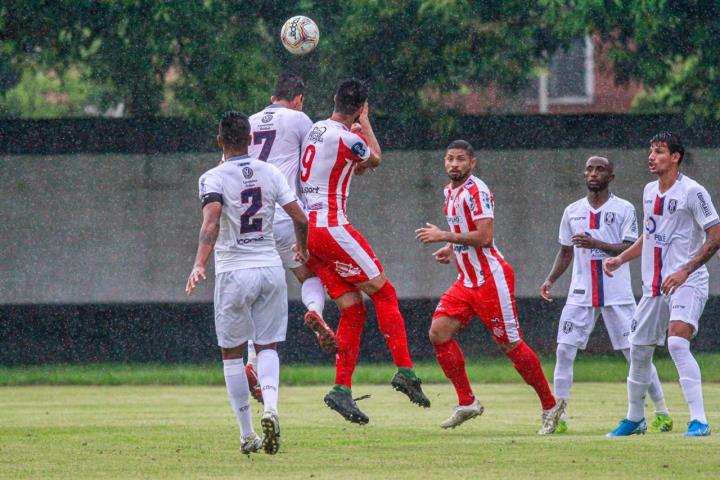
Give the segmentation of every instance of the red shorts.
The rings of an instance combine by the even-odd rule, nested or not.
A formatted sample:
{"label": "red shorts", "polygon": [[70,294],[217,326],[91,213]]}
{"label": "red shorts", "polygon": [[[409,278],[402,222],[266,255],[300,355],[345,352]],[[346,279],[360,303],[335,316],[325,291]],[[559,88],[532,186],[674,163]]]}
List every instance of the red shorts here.
{"label": "red shorts", "polygon": [[366,282],[378,276],[383,271],[382,266],[367,241],[349,224],[339,226],[329,227],[311,226],[309,230],[308,249],[310,253],[310,258],[306,264],[326,287],[331,298],[335,299],[345,293],[358,291],[357,284]]}
{"label": "red shorts", "polygon": [[467,287],[460,281],[455,282],[442,296],[433,315],[433,319],[440,317],[449,317],[459,320],[463,328],[467,326],[473,315],[477,315],[490,331],[495,341],[500,344],[508,344],[522,339],[522,333],[518,322],[514,291],[514,274],[511,267],[505,263],[501,269],[485,280],[485,284],[475,288]]}

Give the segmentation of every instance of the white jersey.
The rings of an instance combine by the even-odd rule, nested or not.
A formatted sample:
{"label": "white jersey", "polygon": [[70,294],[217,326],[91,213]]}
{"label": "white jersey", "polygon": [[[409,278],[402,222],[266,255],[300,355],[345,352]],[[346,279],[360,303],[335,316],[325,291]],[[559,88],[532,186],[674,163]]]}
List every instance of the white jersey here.
{"label": "white jersey", "polygon": [[[648,183],[643,192],[643,205],[645,230],[643,240],[642,263],[643,296],[657,296],[661,294],[661,285],[668,275],[677,271],[698,252],[705,240],[705,230],[720,223],[717,212],[706,189],[685,175],[680,174],[670,189],[663,194],[659,193],[659,181]],[[686,285],[698,285],[707,284],[708,276],[707,268],[703,265],[689,276]]]}
{"label": "white jersey", "polygon": [[218,200],[223,204],[219,235],[215,245],[215,274],[239,269],[272,266],[282,266],[281,260],[276,250],[272,227],[276,204],[283,206],[293,202],[296,198],[281,172],[273,166],[248,156],[231,157],[220,165],[204,173],[199,180],[200,199],[204,202]]}
{"label": "white jersey", "polygon": [[[293,193],[297,196],[298,183],[298,172],[302,142],[312,125],[310,118],[303,112],[283,107],[277,104],[273,104],[249,117],[253,139],[248,152],[250,156],[269,163],[278,168],[284,176]],[[285,217],[288,215],[278,206],[276,215]]]}
{"label": "white jersey", "polygon": [[[606,243],[617,244],[624,242],[635,242],[638,237],[638,227],[634,207],[629,202],[611,194],[608,200],[599,209],[593,209],[586,197],[569,205],[564,211],[559,230],[559,241],[561,245],[573,246],[572,235],[584,234]],[[629,265],[624,263],[610,278],[603,272],[602,261],[611,256],[603,250],[574,247],[574,256],[571,285],[568,293],[567,304],[586,307],[600,307],[604,306],[634,304]]]}
{"label": "white jersey", "polygon": [[311,226],[331,227],[348,224],[346,213],[346,203],[353,171],[357,163],[367,160],[370,156],[370,150],[366,141],[361,135],[352,132],[340,123],[329,119],[315,123],[303,142],[303,151],[300,174],[301,192],[305,197]]}

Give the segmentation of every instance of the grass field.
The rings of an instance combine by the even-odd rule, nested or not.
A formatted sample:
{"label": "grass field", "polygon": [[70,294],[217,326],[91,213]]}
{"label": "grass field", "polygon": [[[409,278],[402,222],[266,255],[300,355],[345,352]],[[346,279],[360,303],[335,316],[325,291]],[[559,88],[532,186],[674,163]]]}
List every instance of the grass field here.
{"label": "grass field", "polygon": [[[475,390],[486,408],[485,415],[449,432],[437,426],[449,413],[456,399],[447,382],[425,385],[434,407],[425,410],[415,407],[386,384],[385,367],[367,366],[357,374],[368,381],[354,387],[354,395],[372,395],[358,404],[372,419],[366,427],[351,425],[325,407],[321,400],[328,388],[325,368],[287,367],[284,375],[306,385],[281,386],[282,447],[277,457],[258,454],[249,457],[239,454],[238,430],[222,385],[18,386],[0,388],[0,478],[232,478],[255,479],[333,478],[342,479],[365,478],[587,478],[720,478],[720,435],[699,439],[682,438],[688,412],[676,381],[665,382],[666,399],[676,421],[676,432],[613,440],[603,437],[626,412],[623,363],[594,358],[578,362],[578,368],[595,367],[580,376],[621,376],[619,381],[575,384],[569,410],[570,433],[538,438],[539,405],[532,389],[521,383],[484,383],[498,375],[514,380],[518,377],[505,363],[474,362],[472,378],[483,372],[495,372],[475,383]],[[710,424],[720,427],[720,384],[710,383],[704,387]],[[197,383],[199,375],[212,367],[194,367],[189,383]],[[427,364],[421,370],[426,379],[435,380],[434,366]],[[703,356],[703,364],[711,371],[716,357]],[[107,365],[93,372],[100,378],[109,374]],[[258,426],[260,405],[252,404]],[[159,373],[147,369],[146,381]],[[76,370],[74,381],[82,380]]]}

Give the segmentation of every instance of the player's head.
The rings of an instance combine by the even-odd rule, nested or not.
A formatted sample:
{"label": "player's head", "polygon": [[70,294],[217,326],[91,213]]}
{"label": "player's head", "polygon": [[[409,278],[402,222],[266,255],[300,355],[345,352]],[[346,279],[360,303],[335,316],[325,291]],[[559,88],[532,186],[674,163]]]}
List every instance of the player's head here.
{"label": "player's head", "polygon": [[247,116],[243,113],[235,111],[229,111],[224,113],[220,121],[219,128],[219,133],[217,137],[217,142],[223,151],[234,152],[240,153],[247,150],[251,140],[251,130],[249,121]]}
{"label": "player's head", "polygon": [[336,89],[334,97],[334,112],[344,115],[351,115],[357,118],[369,96],[369,89],[367,85],[359,80],[355,79],[348,79],[340,82]]}
{"label": "player's head", "polygon": [[674,168],[678,168],[683,159],[685,151],[683,144],[679,136],[670,132],[660,132],[653,137],[650,141],[650,148],[648,160],[649,169],[652,173],[660,175]]}
{"label": "player's head", "polygon": [[467,141],[458,139],[453,141],[447,146],[444,161],[446,172],[452,182],[457,183],[465,181],[472,173],[476,165],[476,161],[472,145]]}
{"label": "player's head", "polygon": [[280,102],[284,102],[288,108],[301,111],[303,107],[305,86],[301,77],[292,73],[286,72],[281,74],[276,81],[271,99],[272,103]]}
{"label": "player's head", "polygon": [[614,165],[609,159],[599,156],[592,156],[585,162],[584,176],[587,188],[593,192],[598,192],[607,190],[610,183],[615,177],[614,172]]}

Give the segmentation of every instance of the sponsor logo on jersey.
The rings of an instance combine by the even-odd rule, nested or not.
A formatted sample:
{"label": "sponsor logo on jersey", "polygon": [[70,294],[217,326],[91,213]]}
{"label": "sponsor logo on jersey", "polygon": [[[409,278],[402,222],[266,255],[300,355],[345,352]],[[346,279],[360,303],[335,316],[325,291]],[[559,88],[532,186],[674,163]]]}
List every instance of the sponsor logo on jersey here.
{"label": "sponsor logo on jersey", "polygon": [[322,137],[323,135],[327,130],[327,128],[323,126],[319,127],[314,127],[312,131],[308,134],[308,140],[317,143],[322,143],[323,141]]}
{"label": "sponsor logo on jersey", "polygon": [[339,276],[346,278],[358,275],[361,273],[361,269],[354,265],[337,261],[335,261],[335,269]]}
{"label": "sponsor logo on jersey", "polygon": [[265,239],[264,235],[259,237],[253,238],[238,238],[237,240],[237,244],[240,245],[244,245],[249,244],[255,242],[264,241]]}
{"label": "sponsor logo on jersey", "polygon": [[614,224],[616,216],[615,212],[606,212],[604,218],[606,225],[610,225]]}
{"label": "sponsor logo on jersey", "polygon": [[477,211],[477,205],[476,205],[474,197],[471,195],[469,195],[468,198],[468,204],[470,208],[473,212]]}
{"label": "sponsor logo on jersey", "polygon": [[356,143],[352,145],[351,150],[356,156],[360,157],[364,157],[366,154],[366,147],[363,142],[356,142]]}
{"label": "sponsor logo on jersey", "polygon": [[674,304],[672,308],[673,310],[678,309],[683,309],[687,308],[684,306],[686,305]]}
{"label": "sponsor logo on jersey", "polygon": [[648,217],[645,223],[645,229],[648,234],[653,234],[656,230],[656,224],[655,220],[651,217]]}
{"label": "sponsor logo on jersey", "polygon": [[253,170],[249,167],[245,167],[242,169],[242,173],[245,178],[248,179],[252,178],[254,174]]}
{"label": "sponsor logo on jersey", "polygon": [[634,333],[636,331],[637,325],[637,321],[634,317],[631,323],[631,329],[630,331]]}
{"label": "sponsor logo on jersey", "polygon": [[632,233],[633,233],[637,234],[638,230],[637,219],[635,218],[633,218],[630,229]]}
{"label": "sponsor logo on jersey", "polygon": [[460,224],[462,220],[460,216],[458,215],[454,215],[456,216],[447,216],[447,220],[448,224],[453,225]]}
{"label": "sponsor logo on jersey", "polygon": [[273,116],[272,113],[267,113],[261,118],[261,122],[263,123],[267,123],[273,120]]}
{"label": "sponsor logo on jersey", "polygon": [[491,204],[492,200],[490,195],[486,192],[482,191],[481,194],[481,201],[484,209],[489,210],[491,209]]}
{"label": "sponsor logo on jersey", "polygon": [[459,245],[455,244],[454,246],[453,244],[453,251],[458,254],[461,254],[466,252],[469,251],[469,247],[465,245]]}
{"label": "sponsor logo on jersey", "polygon": [[702,210],[704,215],[707,217],[711,216],[711,212],[708,204],[704,197],[703,193],[698,191],[697,196],[697,197],[700,203],[700,206]]}
{"label": "sponsor logo on jersey", "polygon": [[579,216],[577,217],[570,217],[570,221],[582,221],[586,220],[586,217],[584,216]]}
{"label": "sponsor logo on jersey", "polygon": [[673,214],[676,210],[678,201],[675,199],[670,199],[668,205],[668,210],[670,214]]}
{"label": "sponsor logo on jersey", "polygon": [[319,186],[314,186],[316,187],[310,186],[304,186],[300,188],[300,192],[303,193],[319,193]]}
{"label": "sponsor logo on jersey", "polygon": [[577,295],[584,295],[585,293],[585,289],[574,289],[572,293],[572,294]]}
{"label": "sponsor logo on jersey", "polygon": [[569,321],[564,321],[563,324],[562,329],[563,333],[568,334],[569,334],[572,332],[573,328],[573,323]]}

